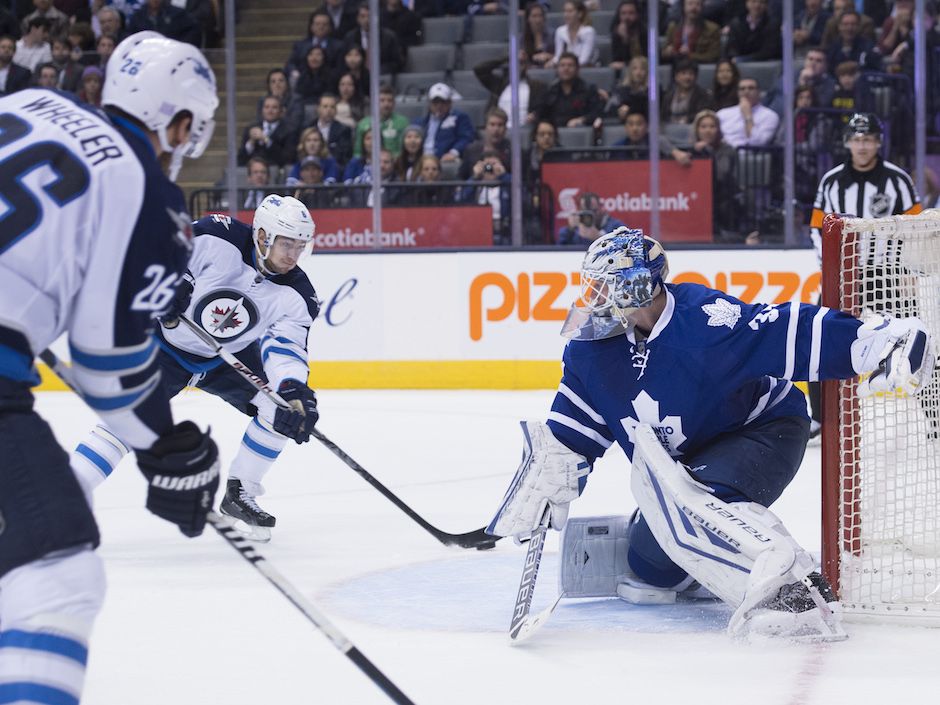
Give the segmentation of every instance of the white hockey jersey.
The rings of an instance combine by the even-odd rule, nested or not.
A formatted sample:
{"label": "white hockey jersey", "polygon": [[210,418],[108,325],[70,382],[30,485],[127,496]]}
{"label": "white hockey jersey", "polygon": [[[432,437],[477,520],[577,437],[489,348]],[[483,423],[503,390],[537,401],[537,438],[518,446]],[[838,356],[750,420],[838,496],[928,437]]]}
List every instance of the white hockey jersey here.
{"label": "white hockey jersey", "polygon": [[[186,314],[216,339],[223,348],[234,354],[257,342],[260,346],[264,370],[270,385],[276,389],[283,380],[289,378],[306,383],[309,372],[307,350],[309,329],[319,312],[319,300],[306,274],[298,266],[285,274],[263,276],[257,269],[251,227],[224,215],[210,215],[192,225],[195,237],[188,269],[194,280],[194,289]],[[223,363],[186,325],[170,329],[161,327],[159,333],[165,344],[164,349],[185,368],[194,373],[204,372]]]}
{"label": "white hockey jersey", "polygon": [[173,425],[169,404],[160,386],[152,317],[166,308],[188,257],[190,220],[186,214],[182,192],[162,173],[147,134],[129,121],[107,114],[58,91],[30,88],[0,99],[0,375],[17,382],[38,383],[32,359],[67,332],[75,380],[86,402],[102,416],[110,427],[135,448],[146,448]]}

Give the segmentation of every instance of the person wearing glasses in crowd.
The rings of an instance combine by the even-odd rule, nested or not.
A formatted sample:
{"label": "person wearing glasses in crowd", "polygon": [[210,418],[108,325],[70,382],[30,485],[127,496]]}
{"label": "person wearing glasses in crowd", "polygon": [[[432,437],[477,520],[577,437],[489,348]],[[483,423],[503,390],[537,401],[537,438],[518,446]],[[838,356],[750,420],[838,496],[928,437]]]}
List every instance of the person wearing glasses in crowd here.
{"label": "person wearing glasses in crowd", "polygon": [[733,147],[750,146],[766,146],[771,143],[780,121],[779,117],[773,110],[761,105],[759,88],[756,80],[752,78],[741,78],[738,83],[739,101],[737,105],[719,110],[717,114],[725,141]]}

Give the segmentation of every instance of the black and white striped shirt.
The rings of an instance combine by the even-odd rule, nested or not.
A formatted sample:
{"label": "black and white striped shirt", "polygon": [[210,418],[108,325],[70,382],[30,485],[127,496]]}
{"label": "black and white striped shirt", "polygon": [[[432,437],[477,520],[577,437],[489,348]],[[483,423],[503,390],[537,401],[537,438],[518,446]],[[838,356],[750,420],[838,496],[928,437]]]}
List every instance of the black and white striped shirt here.
{"label": "black and white striped shirt", "polygon": [[850,160],[833,168],[823,176],[818,187],[811,219],[811,237],[817,254],[821,259],[821,231],[824,215],[832,213],[846,214],[857,217],[877,218],[895,215],[919,213],[922,209],[914,184],[910,176],[895,164],[880,159],[872,171],[860,172],[852,168]]}

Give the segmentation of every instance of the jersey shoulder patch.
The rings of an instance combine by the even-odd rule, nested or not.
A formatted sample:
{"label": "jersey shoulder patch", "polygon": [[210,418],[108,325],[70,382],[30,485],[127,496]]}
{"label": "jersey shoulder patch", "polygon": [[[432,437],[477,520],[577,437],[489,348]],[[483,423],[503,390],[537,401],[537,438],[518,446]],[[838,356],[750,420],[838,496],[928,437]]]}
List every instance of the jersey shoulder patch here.
{"label": "jersey shoulder patch", "polygon": [[198,237],[205,235],[211,236],[227,242],[238,250],[244,262],[250,266],[254,266],[253,256],[254,250],[252,239],[252,228],[248,225],[223,214],[212,214],[202,218],[193,225],[194,236]]}
{"label": "jersey shoulder patch", "polygon": [[298,266],[287,273],[274,276],[269,280],[273,283],[289,287],[295,290],[303,300],[309,313],[311,322],[317,318],[320,308],[320,301],[315,290],[306,273]]}

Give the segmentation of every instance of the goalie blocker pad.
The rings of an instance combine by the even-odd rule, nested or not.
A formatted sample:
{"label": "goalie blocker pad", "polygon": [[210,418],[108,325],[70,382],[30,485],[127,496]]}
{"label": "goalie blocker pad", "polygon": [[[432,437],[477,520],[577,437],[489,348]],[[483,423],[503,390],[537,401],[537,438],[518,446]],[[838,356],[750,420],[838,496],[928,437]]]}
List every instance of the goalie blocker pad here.
{"label": "goalie blocker pad", "polygon": [[630,573],[627,563],[630,518],[624,516],[603,516],[599,517],[570,517],[561,536],[561,565],[559,573],[559,593],[568,598],[597,597],[612,597],[617,595],[618,585],[629,577]]}

